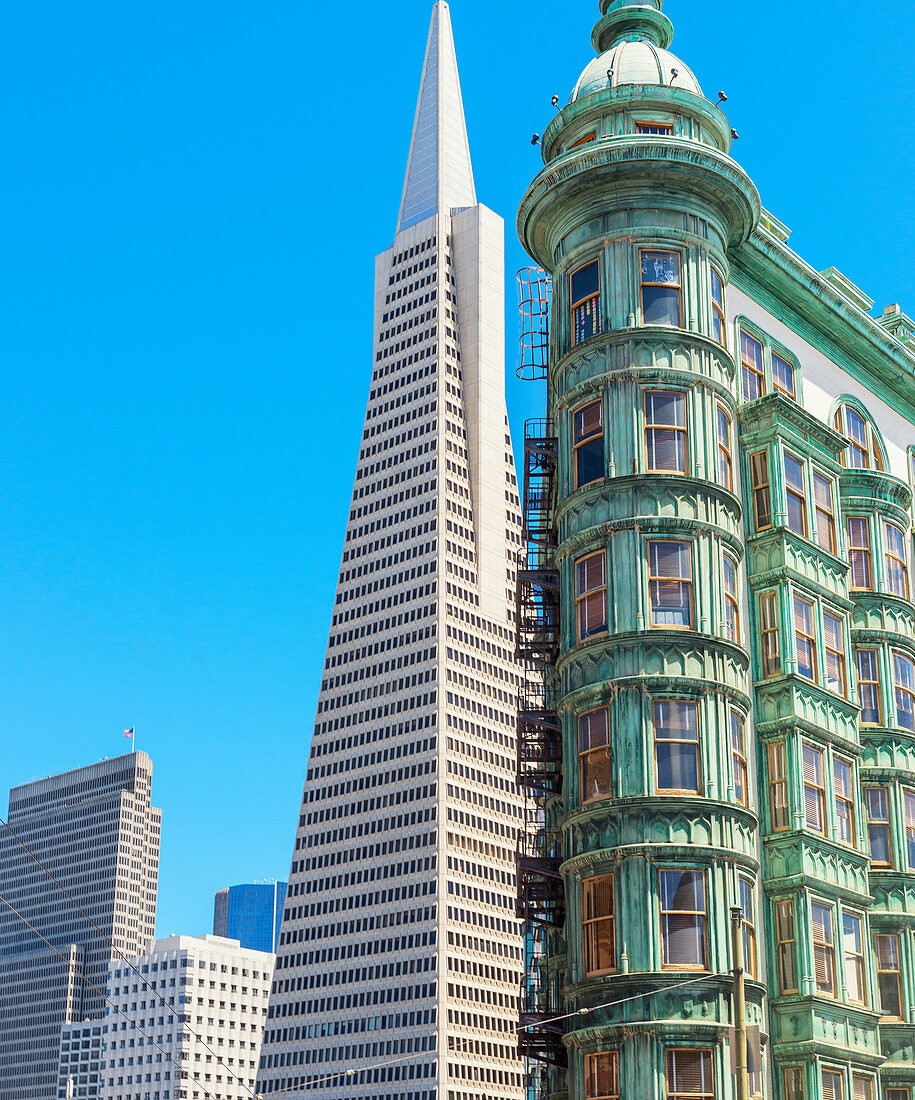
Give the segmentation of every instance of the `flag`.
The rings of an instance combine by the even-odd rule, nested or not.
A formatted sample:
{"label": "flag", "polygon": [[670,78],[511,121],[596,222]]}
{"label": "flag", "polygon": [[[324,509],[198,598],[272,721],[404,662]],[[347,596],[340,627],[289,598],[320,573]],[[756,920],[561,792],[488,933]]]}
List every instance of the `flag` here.
{"label": "flag", "polygon": [[135,728],[132,727],[123,731],[124,738],[132,738],[134,735]]}

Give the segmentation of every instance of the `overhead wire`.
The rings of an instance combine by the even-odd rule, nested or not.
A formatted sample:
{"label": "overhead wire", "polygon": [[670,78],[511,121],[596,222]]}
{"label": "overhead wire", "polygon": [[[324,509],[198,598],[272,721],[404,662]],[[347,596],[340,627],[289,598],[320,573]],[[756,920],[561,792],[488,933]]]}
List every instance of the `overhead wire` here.
{"label": "overhead wire", "polygon": [[128,966],[144,985],[161,1003],[217,1061],[236,1082],[250,1094],[253,1099],[258,1094],[224,1062],[208,1043],[187,1024],[183,1017],[156,989],[115,945],[108,935],[85,911],[40,859],[4,819],[0,818],[0,823],[58,888],[77,910],[104,939],[120,961]]}

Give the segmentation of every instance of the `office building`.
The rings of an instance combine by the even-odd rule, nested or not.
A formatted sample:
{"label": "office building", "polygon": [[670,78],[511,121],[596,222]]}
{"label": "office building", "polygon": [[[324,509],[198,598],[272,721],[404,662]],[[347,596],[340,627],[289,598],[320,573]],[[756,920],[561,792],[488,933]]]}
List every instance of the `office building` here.
{"label": "office building", "polygon": [[237,941],[205,934],[201,937],[175,936],[152,942],[147,953],[129,961],[134,969],[117,960],[111,962],[107,988],[112,1005],[106,1018],[103,1038],[101,1100],[251,1100],[255,1084],[258,1055],[267,1011],[274,955],[243,948]]}
{"label": "office building", "polygon": [[19,915],[0,905],[0,1100],[57,1100],[61,1026],[104,1016],[104,990],[109,960],[118,953],[136,955],[154,936],[161,813],[151,806],[152,761],[145,753],[133,753],[12,789],[7,820],[19,839],[50,872],[50,877],[8,831],[0,829],[0,893]]}
{"label": "office building", "polygon": [[[537,728],[522,715],[524,785],[537,793],[547,817],[521,861],[521,903],[531,929],[523,1044],[540,1098],[708,1100],[913,1100],[915,1089],[915,608],[911,597],[915,350],[912,323],[895,304],[872,315],[873,302],[834,267],[818,272],[791,249],[789,229],[762,207],[756,187],[734,158],[722,97],[704,95],[690,67],[668,50],[674,33],[660,0],[603,0],[592,40],[597,52],[541,138],[544,167],[523,197],[517,221],[522,242],[553,283],[547,418],[526,440],[529,567],[520,571],[521,645],[546,676],[547,721]],[[743,956],[750,1052],[744,1061],[731,973]]]}
{"label": "office building", "polygon": [[97,1100],[99,1093],[102,1052],[103,1019],[64,1024],[61,1031],[58,1088],[58,1100]]}
{"label": "office building", "polygon": [[214,934],[220,937],[237,939],[243,947],[275,954],[282,920],[283,907],[287,884],[283,882],[267,882],[232,886],[216,892],[214,908]]}
{"label": "office building", "polygon": [[258,1088],[263,1094],[331,1100],[520,1100],[524,1092],[515,1034],[522,951],[515,901],[515,844],[524,811],[515,781],[514,707],[519,678],[514,652],[514,567],[520,544],[520,507],[504,398],[504,224],[477,202],[448,5],[435,3],[394,244],[376,259],[375,342],[369,395],[292,862]]}

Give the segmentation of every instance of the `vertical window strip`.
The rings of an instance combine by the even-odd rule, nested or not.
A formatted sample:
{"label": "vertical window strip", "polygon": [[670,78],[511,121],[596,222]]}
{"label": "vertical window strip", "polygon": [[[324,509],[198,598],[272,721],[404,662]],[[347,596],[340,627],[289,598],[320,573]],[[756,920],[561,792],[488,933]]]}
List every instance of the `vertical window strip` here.
{"label": "vertical window strip", "polygon": [[830,690],[845,697],[847,693],[844,620],[824,611],[822,616],[825,657],[825,686]]}
{"label": "vertical window strip", "polygon": [[649,472],[668,472],[685,474],[688,469],[688,438],[686,422],[686,394],[676,391],[647,391],[644,398],[645,412],[645,435],[646,467]]}
{"label": "vertical window strip", "polygon": [[907,864],[908,870],[915,871],[915,792],[904,790],[904,808],[905,830]]}
{"label": "vertical window strip", "polygon": [[792,455],[786,453],[783,457],[783,464],[786,499],[786,526],[804,537],[808,536],[807,511],[807,506],[805,494],[805,466],[803,462]]}
{"label": "vertical window strip", "polygon": [[871,864],[878,867],[892,867],[892,846],[889,819],[889,806],[888,787],[865,787],[864,792],[867,817],[868,839]]}
{"label": "vertical window strip", "polygon": [[893,594],[908,599],[909,591],[905,550],[905,536],[900,528],[894,524],[884,521],[883,525],[885,560],[885,571],[887,590]]}
{"label": "vertical window strip", "polygon": [[874,1100],[874,1078],[857,1075],[853,1075],[853,1096],[854,1100]]}
{"label": "vertical window strip", "polygon": [[731,438],[731,419],[728,413],[719,405],[717,409],[716,419],[718,447],[718,465],[719,481],[723,487],[729,490],[733,490],[733,464]]}
{"label": "vertical window strip", "polygon": [[815,632],[814,604],[796,595],[793,600],[797,671],[799,675],[813,681],[817,681],[817,652]]}
{"label": "vertical window strip", "polygon": [[755,905],[753,883],[749,879],[739,878],[739,884],[740,904],[743,912],[742,923],[742,929],[744,964],[745,970],[750,977],[755,979],[757,975],[757,959]]}
{"label": "vertical window strip", "polygon": [[576,600],[578,631],[578,639],[581,641],[607,630],[606,554],[602,551],[576,561]]}
{"label": "vertical window strip", "polygon": [[799,992],[794,903],[792,899],[775,902],[776,925],[777,959],[780,991],[783,995]]}
{"label": "vertical window strip", "polygon": [[901,967],[898,934],[876,934],[874,939],[880,1013],[884,1019],[903,1019],[902,1002]]}
{"label": "vertical window strip", "polygon": [[817,992],[833,997],[836,995],[835,969],[835,955],[833,931],[834,914],[832,908],[816,902],[811,902],[811,911],[813,934],[815,980]]}
{"label": "vertical window strip", "polygon": [[599,261],[595,260],[584,265],[570,275],[571,322],[572,344],[576,346],[587,341],[602,332],[602,321],[600,299],[600,280]]}
{"label": "vertical window strip", "polygon": [[763,677],[767,678],[781,674],[782,669],[780,651],[777,603],[778,598],[776,593],[763,593],[759,597],[760,616],[762,669]]}
{"label": "vertical window strip", "polygon": [[654,701],[653,712],[655,731],[656,781],[658,792],[700,793],[699,735],[698,730],[698,706],[694,701],[672,699]]}
{"label": "vertical window strip", "polygon": [[693,624],[691,543],[650,540],[648,544],[649,570],[649,586],[652,626],[680,629],[691,629]]}
{"label": "vertical window strip", "polygon": [[741,329],[740,334],[742,374],[742,392],[744,401],[754,400],[764,395],[766,391],[763,352],[763,348],[761,343],[745,331]]}
{"label": "vertical window strip", "polygon": [[612,768],[609,725],[609,709],[604,707],[579,716],[580,797],[582,802],[587,802],[612,796]]}
{"label": "vertical window strip", "polygon": [[737,594],[737,565],[734,559],[725,553],[723,557],[724,619],[724,634],[727,639],[736,643],[740,641],[739,618],[739,608]]}
{"label": "vertical window strip", "polygon": [[795,396],[794,368],[785,358],[772,351],[772,378],[774,388],[794,400]]}
{"label": "vertical window strip", "polygon": [[660,872],[661,899],[662,964],[665,969],[708,969],[707,942],[707,914],[705,876],[703,870],[662,870]]}
{"label": "vertical window strip", "polygon": [[740,804],[747,806],[749,797],[745,735],[745,721],[741,715],[732,710],[730,715],[732,751],[733,775],[735,798]]}
{"label": "vertical window strip", "polygon": [[666,1071],[667,1100],[714,1100],[713,1062],[711,1050],[688,1048],[686,1049],[667,1049]]}
{"label": "vertical window strip", "polygon": [[845,1100],[845,1096],[843,1078],[841,1073],[833,1070],[823,1069],[821,1074],[823,1100]]}
{"label": "vertical window strip", "polygon": [[837,837],[840,842],[853,846],[855,845],[855,832],[853,790],[853,772],[852,765],[848,762],[837,758],[833,760],[835,812]]}
{"label": "vertical window strip", "polygon": [[614,902],[614,883],[611,876],[587,880],[583,885],[583,922],[585,969],[588,975],[608,973],[616,969],[615,919]]}
{"label": "vertical window strip", "polygon": [[681,272],[681,253],[673,251],[642,249],[640,255],[642,317],[643,324],[676,327],[682,327]]}
{"label": "vertical window strip", "polygon": [[805,1100],[806,1094],[803,1067],[796,1066],[784,1068],[785,1096],[786,1100]]}
{"label": "vertical window strip", "polygon": [[723,280],[716,268],[711,268],[710,273],[712,316],[712,330],[715,340],[723,346],[727,346],[725,310]]}
{"label": "vertical window strip", "polygon": [[822,751],[806,743],[803,746],[803,770],[806,826],[812,831],[825,835],[826,814],[825,784],[823,763],[824,755]]}
{"label": "vertical window strip", "polygon": [[772,832],[787,830],[790,826],[790,814],[788,800],[788,784],[786,762],[786,746],[783,740],[769,743],[767,747],[770,813]]}
{"label": "vertical window strip", "polygon": [[861,707],[860,725],[880,725],[882,721],[879,676],[878,653],[876,649],[859,648],[855,651],[858,687],[858,700]]}
{"label": "vertical window strip", "polygon": [[616,1050],[585,1055],[585,1100],[620,1100],[619,1083],[619,1054]]}
{"label": "vertical window strip", "polygon": [[863,921],[860,915],[846,912],[842,913],[845,990],[849,1000],[861,1004],[867,1003],[863,930]]}
{"label": "vertical window strip", "polygon": [[872,581],[872,574],[869,520],[865,517],[848,517],[847,524],[850,567],[850,587],[855,590],[871,590],[873,586]]}
{"label": "vertical window strip", "polygon": [[837,550],[832,481],[815,471],[813,471],[813,480],[816,542],[824,549],[834,555]]}
{"label": "vertical window strip", "polygon": [[907,730],[915,732],[915,662],[902,654],[894,651],[893,658],[897,725]]}
{"label": "vertical window strip", "polygon": [[604,450],[603,411],[603,401],[594,401],[580,408],[573,413],[575,487],[580,487],[605,477]]}
{"label": "vertical window strip", "polygon": [[755,529],[759,531],[772,527],[772,516],[768,453],[764,451],[754,453],[750,457],[751,483],[752,488]]}

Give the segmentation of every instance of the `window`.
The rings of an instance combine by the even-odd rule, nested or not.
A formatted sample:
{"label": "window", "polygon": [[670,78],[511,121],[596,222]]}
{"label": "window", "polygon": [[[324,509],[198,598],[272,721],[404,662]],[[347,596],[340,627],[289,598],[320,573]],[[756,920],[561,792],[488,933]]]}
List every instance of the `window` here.
{"label": "window", "polygon": [[854,809],[852,780],[853,776],[852,766],[847,762],[836,758],[833,762],[835,810],[836,818],[837,837],[840,842],[854,846],[855,841]]}
{"label": "window", "polygon": [[578,722],[579,734],[580,784],[580,797],[583,802],[609,797],[612,793],[611,753],[609,734],[609,712],[606,707],[579,716]]}
{"label": "window", "polygon": [[843,457],[843,464],[850,468],[883,470],[883,464],[875,433],[872,427],[859,412],[849,405],[843,405],[835,412],[835,429],[848,440],[848,446]]}
{"label": "window", "polygon": [[649,586],[651,606],[651,625],[655,627],[669,627],[683,629],[692,627],[692,597],[691,544],[682,542],[650,541],[648,545],[649,563]]}
{"label": "window", "polygon": [[645,394],[645,435],[647,470],[654,472],[666,472],[687,473],[687,460],[686,397],[683,392],[650,391]]}
{"label": "window", "polygon": [[776,390],[780,391],[793,399],[795,398],[794,369],[790,363],[777,353],[772,352],[772,371],[773,385]]}
{"label": "window", "polygon": [[733,490],[733,468],[731,438],[731,419],[727,412],[718,405],[716,418],[717,428],[719,481],[727,490]]}
{"label": "window", "polygon": [[619,1052],[612,1051],[585,1055],[585,1100],[619,1100]]}
{"label": "window", "polygon": [[802,1067],[789,1067],[784,1070],[785,1094],[786,1100],[805,1100],[804,1072]]}
{"label": "window", "polygon": [[742,373],[742,392],[744,401],[755,400],[765,394],[765,376],[762,344],[742,329],[740,333]]}
{"label": "window", "polygon": [[848,998],[857,1003],[866,1003],[864,947],[861,916],[845,912],[842,915],[845,976],[845,985]]}
{"label": "window", "polygon": [[814,471],[813,476],[814,502],[816,541],[824,549],[833,554],[836,554],[836,537],[832,485],[831,481]]}
{"label": "window", "polygon": [[911,1100],[911,1094],[909,1088],[887,1088],[885,1095],[885,1100]]}
{"label": "window", "polygon": [[854,1100],[874,1100],[874,1078],[857,1075],[853,1075],[853,1096]]}
{"label": "window", "polygon": [[743,911],[742,922],[742,929],[744,964],[745,971],[751,978],[755,978],[757,974],[757,960],[755,918],[755,904],[752,881],[740,877],[739,884],[740,904]]}
{"label": "window", "polygon": [[640,255],[642,315],[643,324],[681,327],[681,256],[678,251],[642,250]]}
{"label": "window", "polygon": [[667,1100],[714,1100],[712,1050],[686,1049],[668,1049],[666,1061],[666,1078]]}
{"label": "window", "polygon": [[734,711],[730,714],[734,789],[736,800],[744,806],[748,806],[747,766],[745,739],[745,722],[742,716]]}
{"label": "window", "polygon": [[907,790],[904,793],[905,833],[908,870],[915,870],[915,794]]}
{"label": "window", "polygon": [[880,1012],[884,1018],[902,1019],[901,971],[898,934],[878,934],[874,936]]}
{"label": "window", "polygon": [[667,136],[673,136],[673,125],[655,122],[636,122],[636,133],[642,135]]}
{"label": "window", "polygon": [[772,519],[771,502],[769,488],[769,473],[768,456],[766,450],[752,454],[750,458],[751,474],[755,528],[758,531],[771,527]]}
{"label": "window", "polygon": [[610,972],[616,968],[615,950],[614,885],[612,877],[602,877],[585,881],[583,885],[583,914],[584,960],[586,973],[590,975]]}
{"label": "window", "polygon": [[843,620],[824,611],[823,616],[823,627],[825,655],[826,688],[842,696],[846,696],[846,670],[844,632],[844,625]]}
{"label": "window", "polygon": [[835,963],[833,929],[833,912],[831,908],[816,902],[811,902],[811,908],[813,935],[815,979],[817,992],[830,996],[835,996],[836,989],[835,978]]}
{"label": "window", "polygon": [[710,272],[712,314],[712,330],[715,341],[727,347],[723,281],[717,270],[711,267]]}
{"label": "window", "polygon": [[794,902],[789,900],[775,902],[777,957],[780,990],[782,994],[796,993],[799,988],[797,966]]}
{"label": "window", "polygon": [[567,148],[571,149],[579,147],[585,144],[590,143],[596,140],[596,130],[591,130],[570,144]]}
{"label": "window", "polygon": [[868,838],[871,864],[880,867],[892,867],[892,848],[889,822],[888,789],[884,787],[868,787],[864,789],[868,828]]}
{"label": "window", "polygon": [[576,346],[599,334],[602,330],[600,303],[600,283],[599,262],[595,260],[576,270],[570,277],[571,315],[572,346]]}
{"label": "window", "polygon": [[823,1100],[844,1100],[844,1087],[842,1074],[838,1072],[824,1069],[822,1072]]}
{"label": "window", "polygon": [[703,871],[678,869],[660,871],[661,897],[661,922],[663,967],[668,968],[684,968],[707,969],[705,876]]}
{"label": "window", "polygon": [[601,401],[594,401],[574,412],[574,454],[575,486],[579,487],[605,477],[603,419],[603,407]]}
{"label": "window", "polygon": [[893,653],[897,725],[915,733],[915,663],[910,659],[899,653]]}
{"label": "window", "polygon": [[813,603],[795,595],[794,600],[794,619],[797,667],[798,674],[808,679],[816,681],[817,677],[816,644],[814,620],[814,607]]}
{"label": "window", "polygon": [[851,567],[850,576],[850,587],[854,590],[872,590],[871,551],[870,547],[869,522],[866,517],[849,517],[847,521],[849,553],[849,558]]}
{"label": "window", "polygon": [[604,551],[579,560],[576,564],[576,598],[579,641],[606,631],[607,623],[606,562]]}
{"label": "window", "polygon": [[808,744],[803,744],[803,760],[805,811],[806,826],[817,833],[825,834],[826,807],[823,762],[823,752]]}
{"label": "window", "polygon": [[784,454],[784,469],[787,517],[787,526],[792,530],[807,538],[807,510],[804,489],[804,463],[791,455]]}
{"label": "window", "polygon": [[724,636],[734,642],[739,642],[739,611],[737,595],[737,563],[726,553],[723,557],[724,616]]}
{"label": "window", "polygon": [[905,554],[905,537],[901,529],[893,524],[884,521],[883,526],[885,550],[885,567],[887,590],[891,593],[907,599],[909,594]]}
{"label": "window", "polygon": [[769,744],[767,748],[771,826],[773,832],[783,831],[789,828],[788,783],[787,778],[785,742],[777,741]]}
{"label": "window", "polygon": [[700,780],[697,706],[695,702],[680,700],[655,700],[653,709],[654,713],[657,790],[698,793]]}
{"label": "window", "polygon": [[767,678],[781,674],[781,667],[776,593],[765,593],[760,596],[760,617],[763,678]]}

